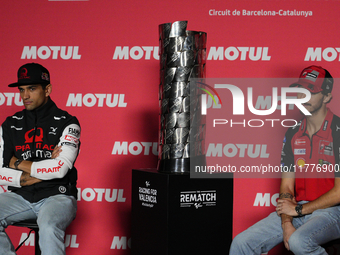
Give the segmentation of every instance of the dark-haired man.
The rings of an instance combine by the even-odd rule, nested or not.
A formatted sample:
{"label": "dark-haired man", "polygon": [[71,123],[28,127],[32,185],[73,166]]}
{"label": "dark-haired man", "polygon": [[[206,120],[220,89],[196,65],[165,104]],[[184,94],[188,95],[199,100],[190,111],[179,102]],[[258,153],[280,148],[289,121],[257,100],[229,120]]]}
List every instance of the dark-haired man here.
{"label": "dark-haired man", "polygon": [[0,185],[7,185],[10,192],[0,193],[0,255],[7,255],[15,254],[14,248],[5,231],[6,227],[20,221],[29,220],[36,220],[39,227],[40,238],[39,243],[42,254],[65,254],[64,235],[67,227],[75,217],[77,208],[77,190],[76,186],[77,178],[77,171],[73,165],[78,155],[80,143],[80,126],[77,118],[58,108],[50,97],[52,86],[50,82],[50,75],[47,69],[38,63],[29,63],[20,67],[17,74],[18,82],[10,84],[9,87],[18,87],[25,109],[7,118],[0,128]]}
{"label": "dark-haired man", "polygon": [[[326,105],[332,99],[333,78],[327,70],[319,66],[309,66],[302,71],[298,82],[291,85],[305,88],[311,92],[311,99],[303,105],[311,114],[303,118],[297,126],[288,129],[284,139],[281,160],[281,164],[292,169],[295,165],[295,172],[283,173],[280,188],[280,196],[277,204],[276,211],[238,235],[234,238],[230,250],[230,255],[245,255],[266,253],[275,246],[283,241],[286,248],[296,254],[327,254],[325,250],[321,245],[329,241],[340,238],[340,183],[339,172],[340,118],[332,113]],[[305,97],[303,93],[298,93],[298,98]]]}

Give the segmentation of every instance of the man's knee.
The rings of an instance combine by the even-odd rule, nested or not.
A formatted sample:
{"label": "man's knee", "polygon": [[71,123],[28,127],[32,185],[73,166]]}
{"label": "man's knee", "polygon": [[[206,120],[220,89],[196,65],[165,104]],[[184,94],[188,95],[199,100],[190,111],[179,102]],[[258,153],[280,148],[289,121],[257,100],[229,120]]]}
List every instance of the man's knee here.
{"label": "man's knee", "polygon": [[246,247],[248,247],[248,239],[246,234],[245,231],[237,235],[232,241],[231,247],[230,250],[230,254],[237,254],[237,252],[244,250],[246,250]]}
{"label": "man's knee", "polygon": [[39,234],[41,238],[45,238],[49,240],[55,238],[56,236],[59,237],[64,237],[65,230],[60,228],[58,225],[54,224],[45,224],[41,226],[39,226]]}
{"label": "man's knee", "polygon": [[295,231],[291,236],[288,242],[290,250],[295,254],[306,254],[308,247],[308,238],[305,234],[298,232],[300,231]]}

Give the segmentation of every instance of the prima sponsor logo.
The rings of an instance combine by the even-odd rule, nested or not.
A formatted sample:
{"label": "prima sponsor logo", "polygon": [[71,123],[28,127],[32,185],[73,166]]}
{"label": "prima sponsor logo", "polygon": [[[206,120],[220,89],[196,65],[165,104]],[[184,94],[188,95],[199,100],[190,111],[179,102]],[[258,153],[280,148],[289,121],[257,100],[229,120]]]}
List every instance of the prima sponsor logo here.
{"label": "prima sponsor logo", "polygon": [[326,61],[330,62],[335,61],[340,61],[340,54],[339,56],[340,51],[340,47],[332,48],[334,47],[321,48],[323,47],[308,47],[307,50],[304,61]]}
{"label": "prima sponsor logo", "polygon": [[180,194],[180,207],[194,207],[198,209],[205,206],[216,206],[217,200],[217,194],[216,190],[209,190],[207,191],[181,191]]}
{"label": "prima sponsor logo", "polygon": [[94,93],[96,94],[89,93],[84,95],[81,93],[73,94],[75,93],[70,93],[66,104],[67,107],[82,107],[83,105],[87,107],[104,107],[104,106],[112,108],[113,107],[127,107],[127,103],[123,100],[125,100],[125,94],[104,94]]}
{"label": "prima sponsor logo", "polygon": [[84,189],[78,188],[78,197],[77,201],[81,201],[83,200],[87,202],[93,202],[91,201],[101,202],[105,200],[107,202],[126,202],[126,198],[124,196],[124,189],[115,189],[95,188],[86,188]]}
{"label": "prima sponsor logo", "polygon": [[272,195],[269,193],[257,193],[255,198],[253,206],[259,206],[263,207],[264,206],[268,207],[271,205],[275,206],[277,205],[277,201],[279,197],[279,193],[276,193]]}
{"label": "prima sponsor logo", "polygon": [[156,156],[158,155],[158,143],[156,142],[139,142],[135,141],[130,143],[126,141],[121,142],[117,141],[116,141],[113,147],[112,154],[115,155],[130,155],[128,154],[135,155],[152,155],[152,154]]}
{"label": "prima sponsor logo", "polygon": [[81,59],[81,55],[77,52],[79,52],[79,46],[43,46],[39,47],[35,46],[24,46],[21,57],[21,59],[44,59],[42,60],[51,59],[62,59],[66,60],[73,59]]}
{"label": "prima sponsor logo", "polygon": [[251,158],[269,158],[270,153],[267,153],[267,145],[265,144],[233,144],[231,143],[224,145],[221,143],[216,144],[214,143],[210,143],[207,150],[206,155],[208,157],[237,157],[242,158],[246,157]]}

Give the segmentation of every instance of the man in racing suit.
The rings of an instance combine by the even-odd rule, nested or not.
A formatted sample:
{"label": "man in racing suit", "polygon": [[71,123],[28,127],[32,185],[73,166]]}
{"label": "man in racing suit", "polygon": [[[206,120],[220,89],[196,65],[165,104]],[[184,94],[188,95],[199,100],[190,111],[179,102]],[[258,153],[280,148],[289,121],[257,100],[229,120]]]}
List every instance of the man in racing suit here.
{"label": "man in racing suit", "polygon": [[77,190],[76,186],[77,178],[77,171],[74,164],[79,152],[80,140],[80,126],[77,118],[58,108],[50,97],[52,87],[50,83],[50,75],[47,69],[37,63],[29,63],[20,67],[18,71],[18,82],[10,84],[9,87],[18,87],[25,109],[7,118],[0,128],[0,185],[7,185],[10,192],[0,193],[0,255],[7,255],[15,254],[14,248],[5,231],[6,227],[20,221],[27,220],[37,220],[40,235],[39,244],[42,254],[50,255],[65,254],[64,235],[67,227],[75,217],[77,208]]}
{"label": "man in racing suit", "polygon": [[[340,118],[332,113],[326,105],[332,98],[333,79],[328,71],[318,66],[311,66],[304,69],[301,73],[298,82],[291,85],[305,88],[311,92],[311,98],[304,105],[311,115],[306,115],[298,125],[288,129],[284,138],[281,159],[282,166],[293,171],[282,174],[280,194],[275,212],[257,223],[235,237],[230,248],[230,255],[242,255],[259,254],[267,252],[275,246],[283,241],[286,248],[296,254],[327,254],[325,250],[321,245],[332,240],[340,238],[340,183],[339,172]],[[302,93],[298,93],[298,99],[306,96]]]}

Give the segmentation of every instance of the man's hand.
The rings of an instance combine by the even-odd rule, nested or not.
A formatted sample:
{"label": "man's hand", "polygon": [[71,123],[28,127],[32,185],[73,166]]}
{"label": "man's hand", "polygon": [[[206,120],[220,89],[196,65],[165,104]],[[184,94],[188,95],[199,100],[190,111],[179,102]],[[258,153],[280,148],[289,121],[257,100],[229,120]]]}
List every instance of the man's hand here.
{"label": "man's hand", "polygon": [[31,177],[29,173],[23,172],[20,179],[20,185],[23,186],[28,186],[32,185],[36,183],[42,182],[42,180],[32,177]]}
{"label": "man's hand", "polygon": [[52,157],[51,158],[53,159],[58,157],[60,153],[61,152],[62,152],[61,146],[56,145],[52,153]]}
{"label": "man's hand", "polygon": [[290,221],[287,221],[282,224],[283,232],[283,241],[285,246],[287,250],[290,250],[289,244],[288,242],[291,236],[295,231],[296,230],[295,228]]}
{"label": "man's hand", "polygon": [[277,203],[277,205],[276,210],[278,215],[285,214],[289,216],[298,216],[297,212],[296,212],[295,208],[297,205],[295,199],[291,200],[285,199],[279,199]]}

